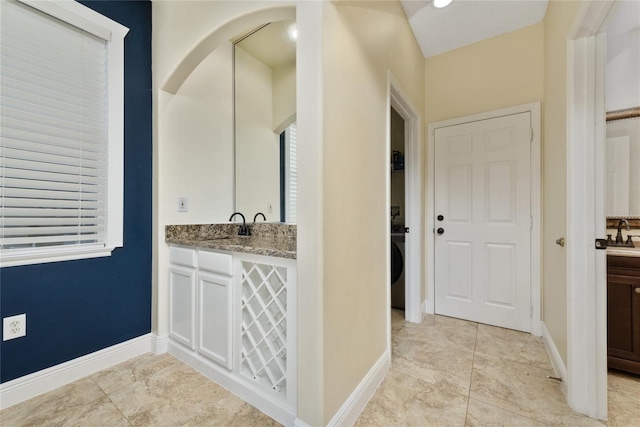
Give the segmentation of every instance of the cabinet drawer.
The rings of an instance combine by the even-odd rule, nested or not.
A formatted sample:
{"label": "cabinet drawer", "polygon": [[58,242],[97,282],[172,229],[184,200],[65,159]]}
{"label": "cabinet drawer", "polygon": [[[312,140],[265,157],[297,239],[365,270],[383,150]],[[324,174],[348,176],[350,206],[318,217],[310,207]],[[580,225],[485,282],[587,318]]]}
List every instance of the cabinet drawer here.
{"label": "cabinet drawer", "polygon": [[196,252],[194,249],[190,249],[171,246],[170,249],[170,263],[195,268],[196,266]]}
{"label": "cabinet drawer", "polygon": [[233,259],[232,255],[223,253],[200,250],[198,253],[198,263],[199,269],[229,276],[233,275]]}

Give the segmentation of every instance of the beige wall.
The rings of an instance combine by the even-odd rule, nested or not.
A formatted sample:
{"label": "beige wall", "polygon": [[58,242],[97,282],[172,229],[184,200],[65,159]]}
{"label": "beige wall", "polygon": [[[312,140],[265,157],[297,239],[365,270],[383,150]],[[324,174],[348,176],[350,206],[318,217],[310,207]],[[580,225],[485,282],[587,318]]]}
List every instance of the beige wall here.
{"label": "beige wall", "polygon": [[566,250],[555,244],[555,240],[561,237],[566,237],[567,205],[566,153],[567,147],[566,111],[567,105],[566,66],[567,58],[566,54],[567,36],[575,18],[580,2],[552,0],[549,4],[544,21],[544,67],[545,89],[543,119],[544,126],[543,145],[543,184],[544,188],[543,201],[543,255],[543,281],[544,285],[543,306],[543,320],[565,364],[567,363],[567,325]]}
{"label": "beige wall", "polygon": [[425,64],[425,107],[427,123],[484,112],[541,100],[543,96],[543,24],[539,23],[534,25],[426,59]]}
{"label": "beige wall", "polygon": [[391,71],[422,114],[424,86],[424,60],[399,3],[395,1],[324,2],[324,64],[323,71],[324,85],[323,168],[324,264],[323,296],[324,300],[324,424],[329,421],[384,352],[387,345],[387,291],[386,266],[388,262],[387,229],[388,212],[385,190],[389,161],[387,150],[387,69]]}

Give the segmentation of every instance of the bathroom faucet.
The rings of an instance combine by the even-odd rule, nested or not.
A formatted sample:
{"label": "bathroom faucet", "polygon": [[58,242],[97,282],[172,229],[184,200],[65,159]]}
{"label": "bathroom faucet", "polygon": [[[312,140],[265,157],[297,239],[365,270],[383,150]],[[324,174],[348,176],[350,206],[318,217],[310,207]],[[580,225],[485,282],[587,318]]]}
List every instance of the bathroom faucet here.
{"label": "bathroom faucet", "polygon": [[251,235],[250,230],[246,222],[245,218],[243,214],[239,212],[235,212],[230,216],[229,221],[231,222],[236,215],[240,215],[243,221],[243,225],[240,225],[238,235],[243,236],[249,236]]}
{"label": "bathroom faucet", "polygon": [[393,224],[393,222],[397,216],[401,215],[399,214],[401,213],[397,212],[393,214],[391,221]]}
{"label": "bathroom faucet", "polygon": [[255,223],[258,216],[261,215],[263,219],[263,221],[267,222],[266,221],[266,218],[264,214],[260,212],[259,212],[255,214],[253,221]]}
{"label": "bathroom faucet", "polygon": [[622,225],[625,224],[626,226],[626,230],[628,231],[630,230],[630,226],[627,220],[626,219],[622,219],[618,221],[617,229],[617,233],[615,241],[616,244],[624,244],[623,239],[621,229],[622,231]]}

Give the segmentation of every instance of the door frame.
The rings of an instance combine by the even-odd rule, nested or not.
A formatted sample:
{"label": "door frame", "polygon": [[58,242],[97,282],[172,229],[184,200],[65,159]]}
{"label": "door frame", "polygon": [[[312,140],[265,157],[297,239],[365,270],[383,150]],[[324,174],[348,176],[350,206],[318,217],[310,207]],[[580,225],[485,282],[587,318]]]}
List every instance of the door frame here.
{"label": "door frame", "polygon": [[[410,232],[405,235],[405,320],[415,323],[422,322],[423,312],[421,305],[422,271],[422,226],[423,222],[422,183],[422,127],[420,115],[409,97],[391,71],[387,71],[387,125],[386,158],[383,169],[386,177],[385,201],[387,222],[386,230],[387,248],[391,246],[390,186],[390,177],[389,160],[391,156],[390,123],[390,110],[392,106],[405,121],[405,225],[410,228]],[[389,311],[387,328],[388,334],[388,348],[391,349],[390,316]],[[390,282],[390,260],[387,256],[387,282]],[[391,306],[390,285],[387,290],[387,307]]]}
{"label": "door frame", "polygon": [[605,177],[604,164],[595,160],[604,158],[605,140],[605,104],[604,100],[606,57],[606,36],[607,18],[616,0],[589,0],[584,2],[577,14],[567,40],[567,397],[568,405],[576,411],[595,418],[607,419],[607,330],[606,307],[606,253],[595,249],[594,239],[602,237],[606,228],[604,217],[604,186]]}
{"label": "door frame", "polygon": [[541,336],[541,324],[540,320],[541,312],[541,229],[542,225],[541,206],[541,102],[535,102],[492,111],[435,122],[429,123],[427,141],[427,185],[426,206],[426,224],[425,235],[427,251],[425,261],[427,272],[427,282],[426,313],[435,314],[435,217],[435,129],[447,127],[504,116],[528,112],[531,114],[531,126],[533,130],[533,137],[531,143],[531,206],[532,224],[530,250],[531,320],[531,335]]}

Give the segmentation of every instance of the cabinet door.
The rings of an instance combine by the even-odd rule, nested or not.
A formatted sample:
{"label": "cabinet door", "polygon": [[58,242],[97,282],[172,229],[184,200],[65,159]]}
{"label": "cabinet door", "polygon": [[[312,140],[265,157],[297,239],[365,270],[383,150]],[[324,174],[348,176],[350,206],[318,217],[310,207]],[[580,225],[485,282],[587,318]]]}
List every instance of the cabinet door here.
{"label": "cabinet door", "polygon": [[232,312],[231,308],[232,300],[232,278],[211,273],[199,272],[198,276],[199,290],[199,338],[198,351],[206,357],[230,370],[232,366],[232,343],[231,338]]}
{"label": "cabinet door", "polygon": [[173,339],[195,350],[195,287],[196,269],[183,267],[171,264],[170,268],[169,283],[169,291],[170,295],[169,299],[170,309],[169,317],[170,321],[169,336]]}
{"label": "cabinet door", "polygon": [[608,353],[610,360],[609,365],[613,368],[630,370],[626,367],[611,366],[611,357],[622,359],[632,362],[636,362],[636,370],[640,370],[640,277],[636,277],[608,274]]}

